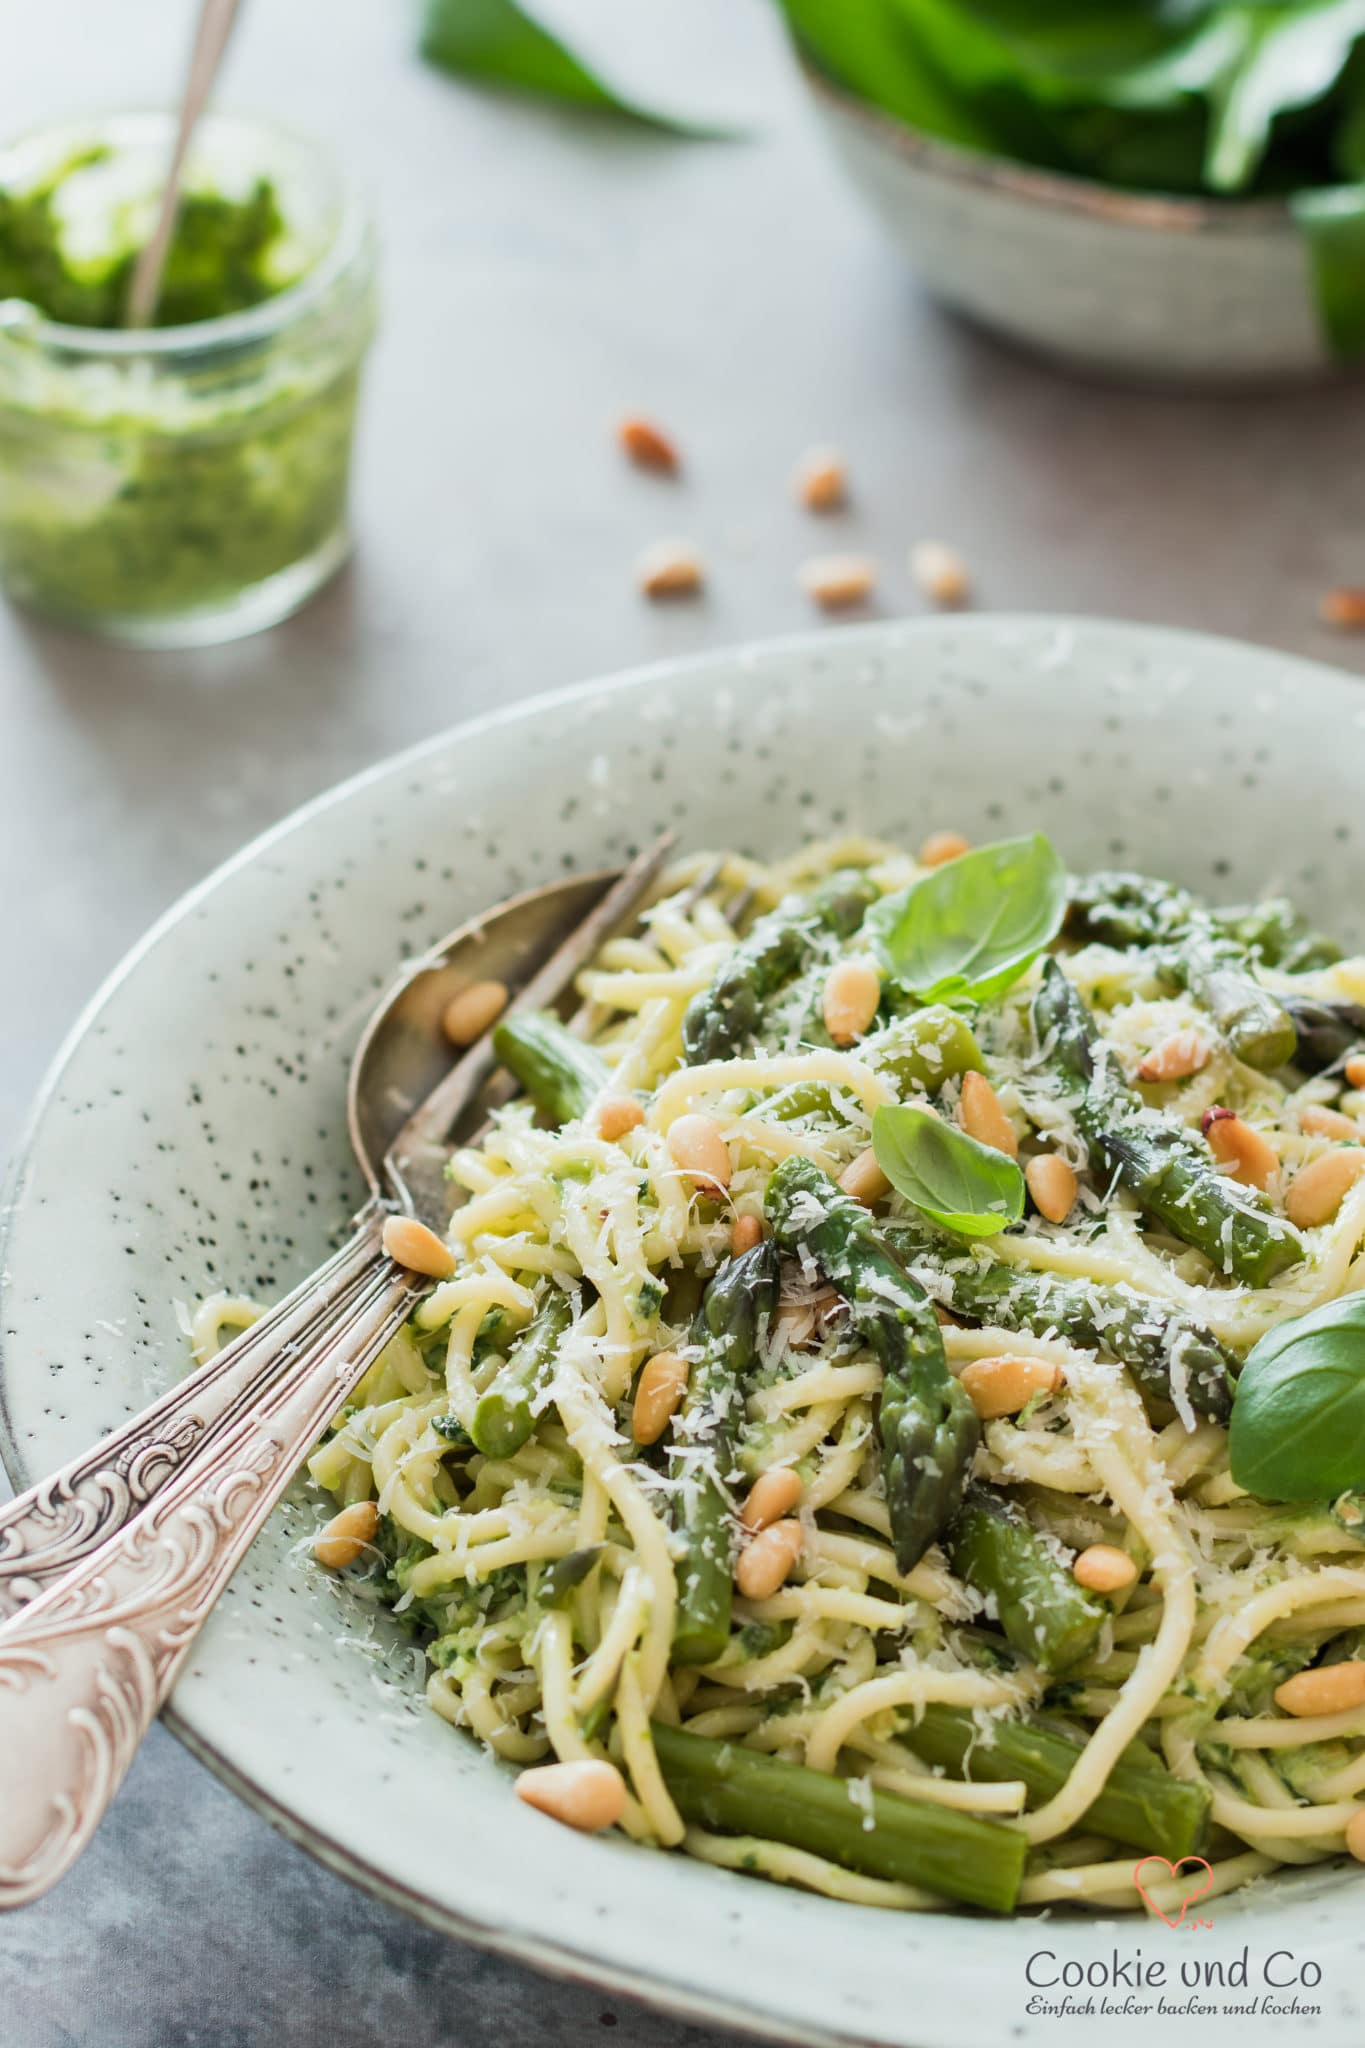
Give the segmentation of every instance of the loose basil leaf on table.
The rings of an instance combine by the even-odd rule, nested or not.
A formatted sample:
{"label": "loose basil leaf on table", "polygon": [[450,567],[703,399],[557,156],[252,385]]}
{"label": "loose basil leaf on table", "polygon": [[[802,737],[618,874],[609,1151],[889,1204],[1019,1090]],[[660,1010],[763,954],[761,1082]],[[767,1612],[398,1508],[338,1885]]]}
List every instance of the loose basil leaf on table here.
{"label": "loose basil leaf on table", "polygon": [[889,976],[923,1001],[983,1000],[1006,990],[1059,932],[1066,906],[1068,875],[1047,837],[1037,834],[987,845],[959,856],[871,907],[863,926]]}
{"label": "loose basil leaf on table", "polygon": [[1269,1332],[1252,1350],[1239,1378],[1230,1427],[1231,1474],[1235,1483],[1260,1498],[1273,1501],[1324,1500],[1365,1486],[1365,1293],[1330,1302]]}
{"label": "loose basil leaf on table", "polygon": [[902,1105],[880,1107],[873,1117],[872,1136],[876,1160],[897,1191],[941,1227],[968,1237],[993,1236],[1023,1216],[1025,1185],[1023,1174],[1015,1161],[1002,1152],[982,1144],[925,1109]]}

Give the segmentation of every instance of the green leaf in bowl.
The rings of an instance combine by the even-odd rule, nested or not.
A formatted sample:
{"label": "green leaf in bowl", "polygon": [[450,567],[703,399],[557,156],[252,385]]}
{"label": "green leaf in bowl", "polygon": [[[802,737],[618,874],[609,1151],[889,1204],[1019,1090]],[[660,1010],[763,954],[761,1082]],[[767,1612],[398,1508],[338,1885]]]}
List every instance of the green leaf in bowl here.
{"label": "green leaf in bowl", "polygon": [[1068,877],[1059,856],[1044,835],[1038,834],[979,847],[936,869],[871,907],[863,926],[888,974],[923,1001],[983,1000],[1006,990],[1059,932],[1066,904]]}
{"label": "green leaf in bowl", "polygon": [[925,1109],[902,1105],[881,1107],[874,1115],[872,1134],[876,1159],[896,1191],[941,1227],[969,1237],[993,1236],[1023,1216],[1025,1185],[1023,1174],[1015,1161],[1002,1152],[982,1144]]}
{"label": "green leaf in bowl", "polygon": [[1236,1484],[1262,1499],[1274,1501],[1323,1500],[1365,1486],[1365,1294],[1331,1301],[1309,1314],[1279,1325],[1254,1346],[1239,1379],[1230,1427],[1231,1473]]}

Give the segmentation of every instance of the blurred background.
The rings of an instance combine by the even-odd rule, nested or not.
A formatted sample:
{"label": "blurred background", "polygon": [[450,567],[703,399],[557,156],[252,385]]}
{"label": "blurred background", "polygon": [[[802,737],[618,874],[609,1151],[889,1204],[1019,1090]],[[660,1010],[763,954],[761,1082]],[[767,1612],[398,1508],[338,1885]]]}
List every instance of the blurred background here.
{"label": "blurred background", "polygon": [[[540,12],[633,103],[731,131],[706,138],[455,77],[421,58],[422,9],[403,0],[256,0],[242,11],[217,103],[278,119],[328,145],[366,196],[379,229],[381,314],[361,407],[353,497],[355,557],[309,606],[273,630],[220,647],[155,653],[114,646],[0,604],[0,855],[7,996],[0,1063],[0,1152],[17,1143],[26,1103],[79,1008],[146,925],[237,846],[340,777],[485,708],[597,674],[754,637],[841,626],[801,586],[802,563],[835,552],[876,564],[875,588],[851,618],[923,610],[907,552],[929,537],[959,550],[979,608],[1096,613],[1203,628],[1365,668],[1365,646],[1319,616],[1327,592],[1365,582],[1365,392],[1344,365],[1287,384],[1270,371],[1236,392],[1146,387],[1030,354],[937,308],[897,248],[904,144],[872,139],[867,94],[850,73],[811,95],[772,0],[560,0]],[[5,2035],[29,2048],[369,2042],[405,2029],[463,2044],[523,2039],[548,2023],[571,2045],[610,2029],[645,2048],[720,2040],[579,1988],[559,1989],[427,1933],[334,1880],[280,1841],[158,1732],[93,1849],[59,1893],[0,1929]],[[170,103],[179,90],[196,11],[187,0],[0,0],[0,138],[72,112]],[[940,267],[961,241],[987,280],[1011,268],[1036,319],[1050,273],[1018,258],[1010,215],[980,215],[976,174],[918,159]],[[651,604],[636,583],[641,550],[673,537],[690,543],[706,568],[699,595]],[[816,444],[836,448],[849,475],[845,509],[817,518],[792,492],[795,465]],[[1237,272],[1237,351],[1262,331],[1256,295],[1286,250],[1282,219]],[[682,453],[676,476],[631,466],[615,438],[629,412],[659,422]],[[1182,324],[1199,261],[1137,295],[1153,337]],[[1108,266],[1101,305],[1124,287],[1126,248],[1085,242],[1056,257]],[[1062,202],[1091,235],[1106,210]],[[1288,347],[1318,332],[1297,302]],[[1335,8],[1339,56],[1362,29]],[[1299,162],[1317,148],[1289,111]],[[1056,129],[1034,156],[1055,175]],[[967,108],[1006,103],[988,82]],[[1199,338],[1218,369],[1217,323]]]}

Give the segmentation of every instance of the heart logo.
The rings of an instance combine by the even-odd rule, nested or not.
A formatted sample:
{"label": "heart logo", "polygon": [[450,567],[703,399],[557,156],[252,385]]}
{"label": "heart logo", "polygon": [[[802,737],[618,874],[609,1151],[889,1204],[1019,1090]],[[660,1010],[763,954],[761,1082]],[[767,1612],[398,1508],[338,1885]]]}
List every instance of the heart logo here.
{"label": "heart logo", "polygon": [[[1205,1895],[1213,1886],[1213,1870],[1205,1857],[1187,1856],[1174,1863],[1158,1855],[1150,1855],[1140,1860],[1134,1870],[1134,1882],[1146,1906],[1172,1929],[1179,1928],[1190,1905]],[[1145,1887],[1143,1874],[1153,1865],[1160,1866],[1161,1873],[1175,1881],[1187,1868],[1203,1873],[1202,1880],[1183,1893],[1178,1914],[1172,1919],[1152,1898]],[[1158,1881],[1154,1872],[1151,1881]]]}

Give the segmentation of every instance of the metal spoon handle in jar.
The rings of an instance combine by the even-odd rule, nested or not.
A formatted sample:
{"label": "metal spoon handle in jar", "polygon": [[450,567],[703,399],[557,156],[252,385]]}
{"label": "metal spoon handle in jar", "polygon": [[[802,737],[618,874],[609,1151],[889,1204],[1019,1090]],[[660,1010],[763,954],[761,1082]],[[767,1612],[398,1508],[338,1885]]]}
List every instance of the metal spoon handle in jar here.
{"label": "metal spoon handle in jar", "polygon": [[110,1803],[215,1602],[312,1444],[405,1318],[424,1282],[387,1261],[323,1340],[220,1433],[123,1529],[0,1628],[0,1754],[23,1759],[0,1804],[0,1909],[19,1907],[43,1895],[79,1856]]}
{"label": "metal spoon handle in jar", "polygon": [[162,286],[164,270],[178,214],[185,166],[194,131],[211,92],[239,10],[240,0],[202,0],[173,150],[153,232],[137,258],[129,289],[125,325],[132,330],[151,326]]}

